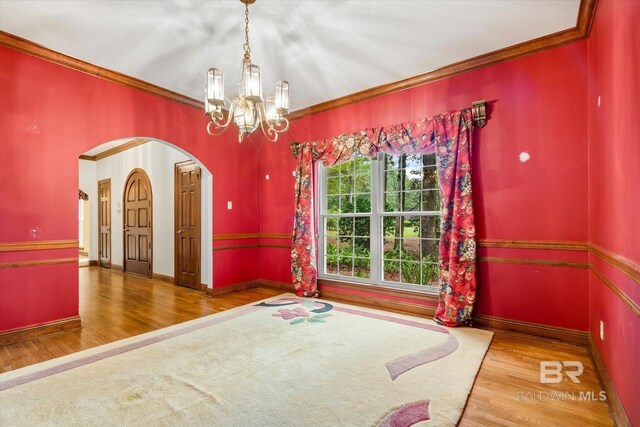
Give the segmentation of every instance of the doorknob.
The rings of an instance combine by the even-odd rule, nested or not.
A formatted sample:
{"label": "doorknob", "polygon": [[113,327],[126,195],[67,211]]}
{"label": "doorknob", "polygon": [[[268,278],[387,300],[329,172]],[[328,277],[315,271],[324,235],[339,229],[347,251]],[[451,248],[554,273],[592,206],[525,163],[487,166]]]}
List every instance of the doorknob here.
{"label": "doorknob", "polygon": [[182,234],[183,232],[183,230],[179,230],[178,229],[177,234]]}
{"label": "doorknob", "polygon": [[125,232],[129,231],[129,228],[127,228],[123,230]]}

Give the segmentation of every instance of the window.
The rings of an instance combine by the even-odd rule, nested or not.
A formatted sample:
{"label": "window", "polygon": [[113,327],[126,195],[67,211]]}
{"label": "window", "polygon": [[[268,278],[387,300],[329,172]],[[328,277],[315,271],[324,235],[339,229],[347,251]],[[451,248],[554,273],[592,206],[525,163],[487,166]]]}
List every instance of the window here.
{"label": "window", "polygon": [[381,154],[376,159],[356,158],[331,168],[319,167],[319,277],[343,279],[415,289],[419,287],[430,290],[438,285],[438,245],[440,234],[440,218],[439,195],[435,155],[407,155],[397,156]]}

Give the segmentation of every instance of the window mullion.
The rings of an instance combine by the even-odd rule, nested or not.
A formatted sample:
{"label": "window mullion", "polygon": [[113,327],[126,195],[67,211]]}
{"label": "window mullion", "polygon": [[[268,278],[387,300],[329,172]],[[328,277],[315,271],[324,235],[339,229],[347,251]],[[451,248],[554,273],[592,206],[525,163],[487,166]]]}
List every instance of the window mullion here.
{"label": "window mullion", "polygon": [[411,211],[407,212],[403,211],[391,211],[387,212],[380,212],[379,215],[382,216],[438,216],[441,214],[440,211]]}
{"label": "window mullion", "polygon": [[380,262],[382,246],[381,241],[381,218],[379,215],[380,211],[381,189],[382,189],[380,175],[381,170],[380,166],[382,163],[379,155],[374,161],[372,158],[371,173],[371,208],[370,231],[370,264],[371,262],[370,276],[373,283],[379,283],[381,280],[381,267]]}
{"label": "window mullion", "polygon": [[319,216],[322,217],[333,217],[338,218],[343,217],[356,218],[369,217],[372,215],[369,213],[320,213]]}

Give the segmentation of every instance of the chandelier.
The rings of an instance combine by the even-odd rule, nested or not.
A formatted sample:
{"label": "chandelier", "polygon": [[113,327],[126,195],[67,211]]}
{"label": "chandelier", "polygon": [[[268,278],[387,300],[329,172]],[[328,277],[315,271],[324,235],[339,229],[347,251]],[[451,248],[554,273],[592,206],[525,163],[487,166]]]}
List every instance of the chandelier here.
{"label": "chandelier", "polygon": [[270,141],[274,142],[278,139],[278,135],[288,129],[290,123],[284,115],[289,112],[289,83],[282,80],[276,83],[275,94],[267,97],[263,102],[260,70],[259,66],[251,62],[249,40],[249,5],[256,0],[240,0],[245,6],[245,33],[244,54],[241,65],[240,81],[238,85],[238,95],[229,101],[230,105],[225,117],[223,108],[225,104],[224,87],[224,79],[222,70],[217,68],[209,68],[207,75],[207,84],[205,100],[205,111],[210,120],[207,126],[207,131],[210,135],[217,136],[225,132],[232,121],[237,125],[239,133],[238,138],[240,142],[260,126],[266,138]]}

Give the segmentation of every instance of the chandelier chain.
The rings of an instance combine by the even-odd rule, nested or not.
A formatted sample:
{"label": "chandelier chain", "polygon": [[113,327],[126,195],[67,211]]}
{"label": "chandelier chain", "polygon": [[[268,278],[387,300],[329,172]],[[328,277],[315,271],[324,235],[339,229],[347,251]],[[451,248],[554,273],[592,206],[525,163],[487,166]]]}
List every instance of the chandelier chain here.
{"label": "chandelier chain", "polygon": [[250,55],[249,34],[249,7],[248,3],[245,3],[245,37],[244,52],[245,50],[244,56],[245,60],[250,60]]}
{"label": "chandelier chain", "polygon": [[207,125],[207,131],[209,135],[215,136],[222,135],[232,122],[238,127],[238,141],[242,142],[244,137],[249,135],[260,127],[264,136],[269,141],[275,142],[280,134],[287,131],[289,127],[289,121],[285,116],[289,111],[289,85],[287,81],[283,80],[276,82],[274,94],[263,99],[260,72],[260,66],[251,63],[249,37],[249,5],[256,0],[240,0],[245,6],[245,36],[243,48],[244,52],[238,88],[238,95],[231,100],[229,109],[225,112],[224,79],[222,70],[217,68],[210,68],[207,73],[207,84],[205,100],[205,111],[209,118]]}

